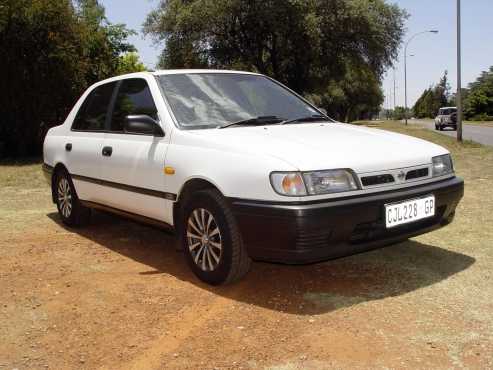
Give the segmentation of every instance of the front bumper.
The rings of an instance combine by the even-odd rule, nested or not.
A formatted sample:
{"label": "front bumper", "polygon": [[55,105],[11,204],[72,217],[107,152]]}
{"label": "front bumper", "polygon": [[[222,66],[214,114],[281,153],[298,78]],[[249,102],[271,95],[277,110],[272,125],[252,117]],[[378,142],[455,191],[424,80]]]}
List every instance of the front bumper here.
{"label": "front bumper", "polygon": [[[341,198],[321,202],[303,203],[273,203],[236,199],[230,199],[231,206],[237,220],[250,256],[254,259],[293,264],[311,263],[345,256],[366,251],[404,240],[439,228],[451,222],[454,216],[456,207],[463,195],[464,183],[462,179],[455,177],[446,180],[414,187],[361,196]],[[425,196],[431,194],[435,195],[436,213],[434,217],[386,230],[384,216],[384,204]]]}

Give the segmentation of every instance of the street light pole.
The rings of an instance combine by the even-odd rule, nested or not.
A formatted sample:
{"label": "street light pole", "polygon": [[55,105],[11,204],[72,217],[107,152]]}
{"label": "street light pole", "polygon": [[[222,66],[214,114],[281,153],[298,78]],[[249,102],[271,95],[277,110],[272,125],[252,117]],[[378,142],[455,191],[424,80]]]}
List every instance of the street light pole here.
{"label": "street light pole", "polygon": [[404,111],[405,119],[405,123],[407,126],[408,122],[408,113],[407,92],[407,48],[410,43],[413,39],[419,35],[421,35],[427,33],[432,33],[436,34],[440,31],[436,30],[430,30],[421,32],[415,34],[409,38],[405,45],[404,52],[404,63],[405,85],[405,113]]}
{"label": "street light pole", "polygon": [[461,142],[462,140],[462,108],[461,85],[461,1],[457,0],[457,91],[456,95],[457,115],[457,140]]}
{"label": "street light pole", "polygon": [[404,64],[405,82],[405,109],[404,113],[405,119],[405,125],[409,124],[408,123],[408,116],[407,111],[408,107],[407,98],[407,44],[410,42],[406,43],[404,55]]}
{"label": "street light pole", "polygon": [[394,66],[393,71],[393,106],[394,112],[395,114],[396,102],[396,70]]}

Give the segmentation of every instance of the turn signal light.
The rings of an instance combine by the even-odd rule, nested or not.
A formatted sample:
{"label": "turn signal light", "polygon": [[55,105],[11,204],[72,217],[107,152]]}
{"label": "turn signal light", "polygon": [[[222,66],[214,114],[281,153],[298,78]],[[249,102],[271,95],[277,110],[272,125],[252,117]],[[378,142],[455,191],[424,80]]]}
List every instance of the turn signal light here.
{"label": "turn signal light", "polygon": [[172,167],[166,166],[164,169],[164,173],[168,175],[174,175],[175,173],[175,169]]}

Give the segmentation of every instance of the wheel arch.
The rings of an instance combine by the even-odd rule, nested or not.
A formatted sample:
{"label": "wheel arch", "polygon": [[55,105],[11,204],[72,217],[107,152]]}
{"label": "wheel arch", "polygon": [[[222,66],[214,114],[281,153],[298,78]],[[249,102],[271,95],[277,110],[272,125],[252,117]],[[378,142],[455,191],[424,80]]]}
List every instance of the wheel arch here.
{"label": "wheel arch", "polygon": [[56,203],[56,193],[55,186],[56,174],[61,171],[64,171],[68,173],[68,170],[64,164],[60,162],[58,162],[54,167],[52,173],[51,179],[51,183],[52,199],[53,203]]}
{"label": "wheel arch", "polygon": [[180,224],[180,213],[185,200],[194,193],[198,191],[209,189],[214,189],[223,195],[223,193],[217,185],[210,180],[205,178],[199,177],[194,177],[187,179],[180,189],[177,195],[177,199],[173,206],[173,222],[175,229],[179,230]]}

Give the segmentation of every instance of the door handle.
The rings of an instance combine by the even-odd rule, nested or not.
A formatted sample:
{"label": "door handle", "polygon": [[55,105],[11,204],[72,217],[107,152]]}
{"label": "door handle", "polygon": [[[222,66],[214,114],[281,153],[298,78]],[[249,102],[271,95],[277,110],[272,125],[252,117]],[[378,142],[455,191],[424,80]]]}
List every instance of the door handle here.
{"label": "door handle", "polygon": [[102,155],[104,156],[108,156],[108,157],[112,155],[112,147],[108,146],[104,147],[103,147],[102,151]]}
{"label": "door handle", "polygon": [[72,149],[72,143],[66,143],[65,148],[66,151],[70,152]]}

